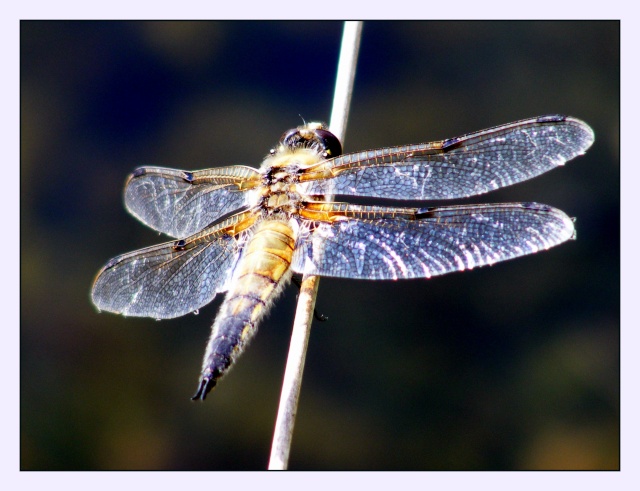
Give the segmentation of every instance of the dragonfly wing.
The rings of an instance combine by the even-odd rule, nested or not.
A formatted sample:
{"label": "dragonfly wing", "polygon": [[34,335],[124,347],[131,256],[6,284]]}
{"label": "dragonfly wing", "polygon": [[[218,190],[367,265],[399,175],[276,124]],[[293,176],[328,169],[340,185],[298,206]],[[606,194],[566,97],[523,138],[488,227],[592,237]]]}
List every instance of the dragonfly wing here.
{"label": "dragonfly wing", "polygon": [[92,289],[92,300],[98,309],[133,316],[151,317],[158,319],[178,317],[196,310],[212,301],[216,294],[226,290],[228,280],[239,255],[241,244],[238,236],[234,237],[232,220],[240,214],[191,237],[146,248],[116,257],[109,261],[98,274]]}
{"label": "dragonfly wing", "polygon": [[232,166],[192,172],[156,167],[141,167],[130,175],[125,186],[125,205],[131,213],[147,225],[172,237],[183,238],[195,234],[223,216],[240,208],[245,204],[246,195],[243,191],[256,185],[260,180],[260,174],[253,168],[242,166]]}
{"label": "dragonfly wing", "polygon": [[547,249],[574,237],[574,222],[561,211],[548,206],[535,203],[507,203],[503,204],[472,206],[456,206],[405,210],[404,214],[389,213],[387,218],[369,219],[365,216],[385,216],[370,212],[381,207],[342,206],[341,210],[343,217],[351,214],[354,218],[336,220],[332,222],[309,222],[298,238],[292,264],[293,271],[305,274],[361,279],[376,279],[424,278],[486,265]]}
{"label": "dragonfly wing", "polygon": [[594,141],[593,131],[587,124],[575,118],[560,116],[544,116],[512,123],[450,139],[436,142],[379,149],[348,154],[328,160],[308,169],[302,179],[307,195],[349,195],[399,199],[429,200],[461,198],[484,193],[532,178],[563,164],[586,151]]}

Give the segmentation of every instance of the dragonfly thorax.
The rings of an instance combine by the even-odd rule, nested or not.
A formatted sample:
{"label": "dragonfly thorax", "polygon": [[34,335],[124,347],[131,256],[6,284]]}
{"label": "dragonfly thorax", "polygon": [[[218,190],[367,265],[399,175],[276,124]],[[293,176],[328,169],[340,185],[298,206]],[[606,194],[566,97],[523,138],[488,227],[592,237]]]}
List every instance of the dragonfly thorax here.
{"label": "dragonfly thorax", "polygon": [[259,197],[258,206],[269,215],[283,213],[289,216],[297,211],[303,198],[298,189],[298,177],[297,166],[289,166],[286,168],[270,167],[265,175],[264,183],[259,190]]}
{"label": "dragonfly thorax", "polygon": [[270,215],[283,213],[290,217],[298,211],[304,201],[316,201],[317,197],[306,196],[300,192],[300,176],[311,166],[324,160],[322,153],[318,153],[320,149],[306,147],[293,149],[280,146],[275,154],[266,158],[261,167],[261,171],[263,175],[262,184],[258,190],[259,199],[257,204],[263,211]]}

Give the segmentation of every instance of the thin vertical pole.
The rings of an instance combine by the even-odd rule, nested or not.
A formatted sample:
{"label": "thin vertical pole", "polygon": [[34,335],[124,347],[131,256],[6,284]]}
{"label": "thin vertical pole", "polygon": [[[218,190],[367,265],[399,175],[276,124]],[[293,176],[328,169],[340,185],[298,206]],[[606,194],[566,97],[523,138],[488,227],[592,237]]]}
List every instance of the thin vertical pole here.
{"label": "thin vertical pole", "polygon": [[[319,283],[319,277],[305,275],[302,280],[283,383],[268,469],[273,470],[283,470],[287,468],[304,367],[305,360]],[[341,47],[330,125],[330,130],[343,142],[345,133],[355,74],[356,62],[359,49],[362,26],[362,22],[345,22]]]}

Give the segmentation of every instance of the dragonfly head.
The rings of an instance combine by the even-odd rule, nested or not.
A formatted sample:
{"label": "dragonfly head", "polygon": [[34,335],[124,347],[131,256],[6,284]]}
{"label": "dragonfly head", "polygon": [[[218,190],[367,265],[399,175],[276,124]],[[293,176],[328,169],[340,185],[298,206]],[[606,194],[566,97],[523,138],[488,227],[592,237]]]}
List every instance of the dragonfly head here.
{"label": "dragonfly head", "polygon": [[338,156],[342,154],[342,147],[338,138],[328,130],[326,126],[322,123],[309,123],[302,126],[285,132],[280,139],[277,149],[271,151],[272,154],[279,153],[285,151],[292,151],[303,148],[308,148],[313,150],[319,154],[324,158],[329,158]]}

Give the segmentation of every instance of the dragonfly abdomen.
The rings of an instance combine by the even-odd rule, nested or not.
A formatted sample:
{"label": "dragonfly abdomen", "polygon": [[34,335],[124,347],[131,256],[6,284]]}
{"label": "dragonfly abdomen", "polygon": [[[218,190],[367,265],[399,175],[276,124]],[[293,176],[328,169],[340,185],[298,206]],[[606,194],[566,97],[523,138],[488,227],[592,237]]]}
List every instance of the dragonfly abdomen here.
{"label": "dragonfly abdomen", "polygon": [[208,393],[236,359],[256,331],[258,321],[266,311],[267,306],[275,297],[290,275],[289,271],[295,243],[293,229],[284,221],[266,220],[258,224],[253,236],[246,245],[234,272],[234,279],[214,323],[211,336],[204,357],[199,388],[193,399],[204,399]]}

